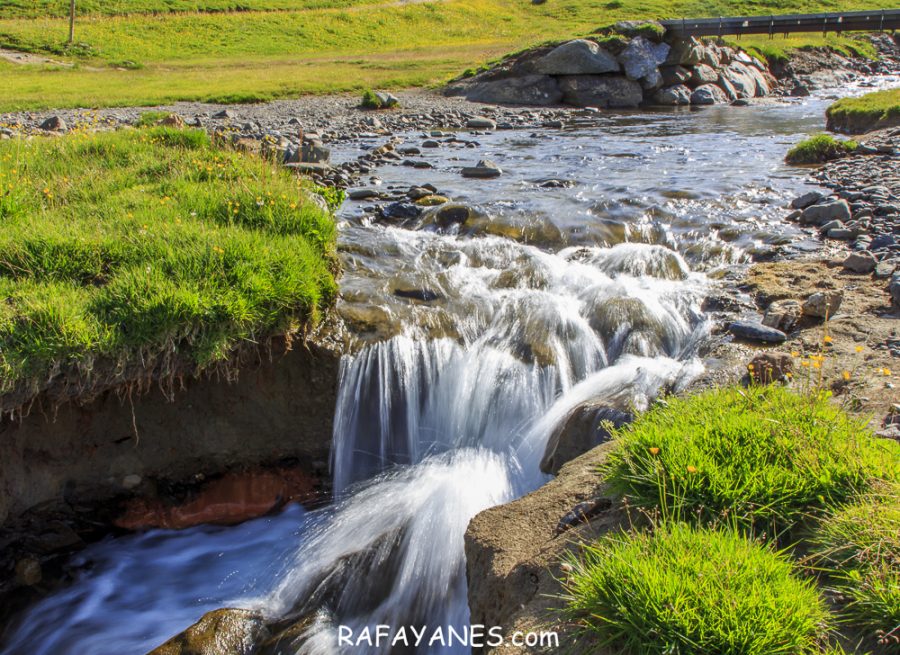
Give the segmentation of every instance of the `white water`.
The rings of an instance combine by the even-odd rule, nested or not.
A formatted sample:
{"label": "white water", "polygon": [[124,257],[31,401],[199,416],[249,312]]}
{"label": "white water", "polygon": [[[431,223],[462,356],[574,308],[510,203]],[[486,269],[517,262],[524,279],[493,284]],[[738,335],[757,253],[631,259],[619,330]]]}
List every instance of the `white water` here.
{"label": "white water", "polygon": [[[586,181],[580,190],[547,192],[501,178],[523,207],[501,200],[488,207],[499,216],[525,213],[544,223],[574,224],[585,237],[536,248],[501,237],[373,226],[353,218],[342,226],[344,304],[378,309],[394,337],[369,346],[344,362],[335,426],[333,463],[337,503],[309,514],[297,508],[233,528],[201,528],[179,532],[156,531],[94,545],[79,556],[82,576],[71,586],[33,606],[5,642],[4,655],[115,655],[146,652],[214,608],[228,606],[258,607],[272,617],[309,616],[311,625],[295,650],[305,653],[336,653],[335,625],[394,624],[464,625],[467,621],[463,536],[470,518],[480,511],[532,490],[546,480],[537,467],[550,432],[581,402],[598,398],[617,407],[645,407],[660,390],[684,384],[701,369],[695,355],[708,330],[698,306],[709,282],[674,251],[701,254],[690,259],[703,270],[711,267],[709,253],[755,246],[761,230],[776,225],[785,199],[803,187],[779,162],[788,143],[820,125],[822,103],[748,110],[726,108],[677,116],[657,115],[624,119],[615,144],[590,134],[565,136],[571,148],[600,147],[640,152],[639,158],[602,157],[599,165],[551,142],[547,159]],[[609,248],[590,229],[608,224],[610,213],[626,224],[626,242]],[[440,300],[424,304],[397,300],[391,293],[400,285],[438,291]],[[547,167],[525,147],[507,147],[511,168]],[[735,248],[714,247],[722,226],[744,230]],[[647,196],[656,190],[689,188],[691,180],[698,186],[689,200]],[[752,171],[726,165],[735,152],[752,158]],[[432,170],[442,188],[453,192],[454,173]],[[610,190],[599,218],[583,207]],[[458,191],[490,194],[481,182]],[[398,182],[416,172],[397,170]]]}

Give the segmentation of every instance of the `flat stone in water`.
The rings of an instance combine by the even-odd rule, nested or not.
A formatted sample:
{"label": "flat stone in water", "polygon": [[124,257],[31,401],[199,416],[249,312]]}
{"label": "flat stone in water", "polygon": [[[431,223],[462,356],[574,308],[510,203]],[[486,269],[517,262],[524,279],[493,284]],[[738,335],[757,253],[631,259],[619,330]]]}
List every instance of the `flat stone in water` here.
{"label": "flat stone in water", "polygon": [[729,325],[728,329],[731,334],[738,338],[750,341],[773,343],[783,343],[787,338],[785,333],[777,329],[765,326],[762,323],[750,321],[735,321]]}

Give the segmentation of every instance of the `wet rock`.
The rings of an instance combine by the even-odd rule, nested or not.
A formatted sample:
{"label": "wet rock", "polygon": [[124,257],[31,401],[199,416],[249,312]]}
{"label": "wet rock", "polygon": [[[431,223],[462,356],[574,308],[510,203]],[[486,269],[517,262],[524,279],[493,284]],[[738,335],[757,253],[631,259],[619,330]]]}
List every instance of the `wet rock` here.
{"label": "wet rock", "polygon": [[621,76],[600,77],[596,76],[563,76],[559,78],[563,101],[567,104],[580,107],[617,108],[634,108],[640,105],[643,99],[643,89],[639,83]]}
{"label": "wet rock", "polygon": [[836,315],[840,308],[843,298],[843,291],[826,291],[815,293],[809,296],[802,306],[802,312],[803,316],[815,318],[830,318]]}
{"label": "wet rock", "polygon": [[692,93],[690,88],[682,83],[677,85],[665,87],[657,91],[654,95],[653,99],[656,104],[667,106],[688,105],[691,103],[691,99]]}
{"label": "wet rock", "polygon": [[496,129],[496,122],[491,119],[484,117],[474,117],[467,120],[466,125],[467,128],[476,129],[487,129],[492,130]]}
{"label": "wet rock", "polygon": [[692,105],[705,105],[722,104],[726,103],[728,99],[721,88],[714,84],[706,84],[696,88],[693,92],[690,99]]}
{"label": "wet rock", "polygon": [[843,268],[859,274],[867,274],[873,272],[877,264],[875,257],[870,252],[854,252],[849,255],[842,263]]}
{"label": "wet rock", "polygon": [[424,197],[432,195],[434,192],[433,190],[425,187],[411,187],[407,192],[406,196],[414,201],[418,200]]}
{"label": "wet rock", "polygon": [[431,194],[420,198],[415,201],[416,204],[423,207],[430,207],[445,204],[451,201],[448,197],[435,194]]}
{"label": "wet rock", "polygon": [[729,325],[728,329],[731,334],[740,339],[756,342],[771,343],[783,343],[787,338],[785,333],[777,329],[766,326],[759,322],[741,320],[733,322]]}
{"label": "wet rock", "polygon": [[348,192],[347,196],[350,200],[357,201],[365,200],[379,197],[379,192],[373,189],[356,189]]}
{"label": "wet rock", "polygon": [[562,99],[562,92],[556,79],[546,75],[526,75],[526,76],[507,78],[499,80],[477,83],[467,90],[466,99],[473,102],[493,104],[524,105],[544,106],[558,104]]}
{"label": "wet rock", "polygon": [[43,577],[42,568],[39,560],[32,557],[27,557],[20,560],[16,563],[14,572],[16,581],[19,585],[29,587],[37,585],[41,582]]}
{"label": "wet rock", "polygon": [[780,300],[772,303],[767,309],[762,321],[763,325],[779,330],[786,333],[791,331],[796,325],[800,319],[802,314],[802,306],[797,300]]}
{"label": "wet rock", "polygon": [[793,359],[789,354],[783,353],[760,353],[755,356],[748,366],[748,373],[752,380],[758,384],[770,384],[774,382],[784,381],[788,379],[788,374],[793,374]]}
{"label": "wet rock", "polygon": [[40,123],[40,128],[47,131],[64,132],[68,129],[65,120],[58,116],[51,116]]}
{"label": "wet rock", "polygon": [[426,222],[429,220],[443,229],[455,224],[460,225],[465,223],[476,214],[473,208],[468,205],[449,203],[442,206],[427,217]]}
{"label": "wet rock", "polygon": [[806,207],[802,212],[799,218],[801,224],[821,226],[833,220],[844,222],[851,220],[851,211],[848,201],[841,199],[829,199]]}
{"label": "wet rock", "polygon": [[398,297],[426,302],[430,302],[442,298],[442,295],[435,291],[428,289],[394,289],[393,294]]}
{"label": "wet rock", "polygon": [[502,169],[491,160],[480,160],[475,166],[462,168],[461,173],[463,177],[476,178],[494,178],[502,175]]}
{"label": "wet rock", "polygon": [[582,39],[578,39],[562,44],[554,49],[535,63],[535,70],[539,73],[550,75],[576,75],[599,74],[617,72],[620,68],[619,64],[615,58],[595,42]]}
{"label": "wet rock", "polygon": [[632,80],[640,80],[646,78],[660,75],[658,67],[665,62],[670,51],[670,46],[665,43],[654,43],[642,37],[638,37],[631,40],[628,46],[619,54],[618,59],[627,77]]}
{"label": "wet rock", "polygon": [[618,428],[633,421],[633,414],[607,406],[588,403],[576,407],[555,430],[548,441],[540,465],[541,472],[556,475],[564,464],[611,438],[611,429]]}
{"label": "wet rock", "polygon": [[382,219],[390,221],[400,221],[416,219],[421,215],[423,210],[415,204],[408,202],[398,201],[381,208],[379,212]]}
{"label": "wet rock", "polygon": [[255,611],[225,608],[208,612],[196,623],[152,651],[147,655],[256,655],[259,651],[259,644],[269,636],[265,621],[262,615]]}

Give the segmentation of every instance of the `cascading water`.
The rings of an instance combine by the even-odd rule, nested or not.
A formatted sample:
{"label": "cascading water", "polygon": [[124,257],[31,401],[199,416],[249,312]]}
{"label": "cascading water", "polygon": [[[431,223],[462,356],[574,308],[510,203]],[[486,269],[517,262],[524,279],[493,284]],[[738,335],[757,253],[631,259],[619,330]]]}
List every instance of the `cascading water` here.
{"label": "cascading water", "polygon": [[[409,185],[420,174],[457,199],[478,203],[484,214],[462,227],[424,221],[407,229],[371,225],[351,207],[344,209],[340,238],[343,264],[341,313],[371,342],[343,363],[334,439],[335,504],[310,513],[297,507],[233,528],[200,528],[179,532],[155,531],[96,544],[77,557],[84,565],[78,581],[31,607],[3,643],[3,655],[104,655],[147,652],[212,609],[229,606],[257,607],[270,617],[296,619],[299,638],[281,652],[338,653],[338,626],[394,625],[464,626],[468,620],[463,539],[467,523],[477,512],[521,495],[545,482],[538,468],[548,436],[579,403],[598,399],[617,408],[644,407],[663,389],[678,388],[698,372],[697,351],[709,331],[698,306],[709,283],[702,271],[740,259],[746,251],[785,242],[797,233],[780,221],[785,198],[801,191],[800,175],[780,167],[785,149],[802,134],[820,129],[823,101],[813,98],[803,104],[610,118],[598,127],[536,136],[512,132],[481,137],[483,151],[509,171],[497,180],[460,183],[451,152],[433,154],[438,168],[425,172],[400,167],[379,172]],[[537,184],[549,168],[576,187],[547,190]],[[428,302],[411,299],[397,290],[427,290]],[[417,652],[443,652],[436,644]]]}

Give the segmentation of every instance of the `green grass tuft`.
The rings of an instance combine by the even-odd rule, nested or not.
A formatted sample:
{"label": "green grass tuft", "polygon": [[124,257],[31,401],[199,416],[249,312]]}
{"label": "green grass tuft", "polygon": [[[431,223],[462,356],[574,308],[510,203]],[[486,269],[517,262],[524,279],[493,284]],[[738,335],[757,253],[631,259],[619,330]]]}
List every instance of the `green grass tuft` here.
{"label": "green grass tuft", "polygon": [[718,389],[685,398],[674,398],[646,413],[616,435],[618,447],[611,455],[606,472],[612,486],[640,507],[674,517],[726,523],[755,531],[779,535],[810,516],[845,502],[870,487],[876,478],[898,479],[898,443],[874,438],[860,420],[852,419],[823,394],[799,395],[778,386]]}
{"label": "green grass tuft", "polygon": [[854,98],[844,98],[837,101],[826,110],[828,129],[853,134],[859,134],[878,129],[900,125],[900,88],[894,88],[875,92]]}
{"label": "green grass tuft", "polygon": [[126,379],[125,371],[197,372],[228,359],[238,348],[313,325],[336,296],[333,217],[309,198],[307,188],[288,172],[263,159],[214,146],[204,131],[155,128],[99,133],[76,133],[64,137],[0,142],[0,222],[0,293],[5,300],[0,309],[0,392],[22,400],[56,384],[85,388]]}
{"label": "green grass tuft", "polygon": [[900,646],[900,499],[900,484],[887,485],[857,502],[841,508],[823,521],[813,537],[814,562],[828,574],[839,597],[847,600],[840,606],[840,614],[847,627],[862,638],[870,647],[887,652]]}
{"label": "green grass tuft", "polygon": [[786,163],[794,165],[801,165],[822,163],[843,157],[852,153],[859,147],[855,141],[841,141],[828,134],[818,134],[804,140],[790,149],[785,158]]}
{"label": "green grass tuft", "polygon": [[829,617],[812,582],[797,577],[790,562],[784,557],[729,530],[716,531],[681,524],[659,526],[654,533],[639,532],[608,534],[569,560],[572,572],[564,584],[567,603],[565,615],[579,625],[592,646],[630,655],[668,655],[708,653],[719,655],[797,655],[818,652],[818,640]]}
{"label": "green grass tuft", "polygon": [[155,126],[160,121],[171,115],[170,112],[154,110],[142,112],[135,124],[138,127],[146,127]]}

